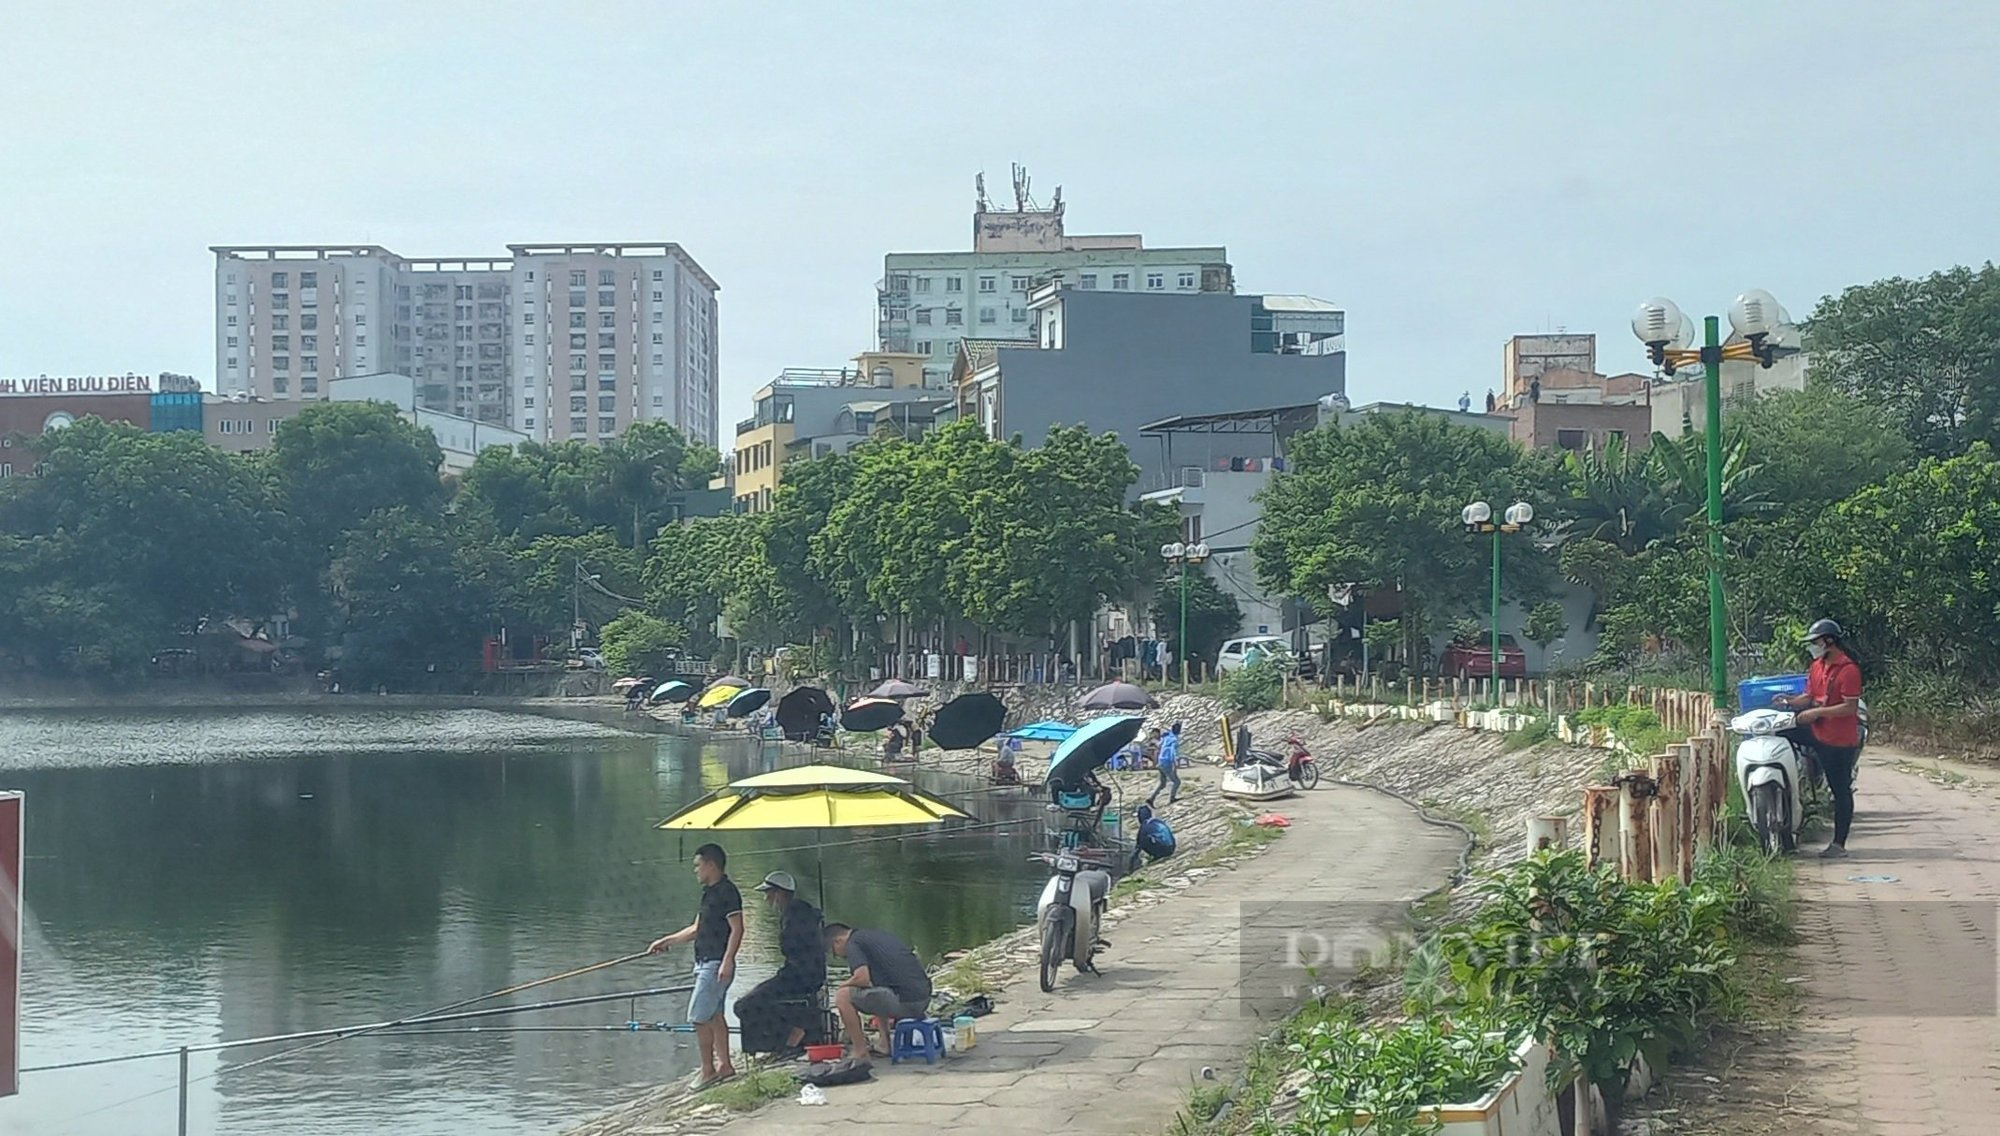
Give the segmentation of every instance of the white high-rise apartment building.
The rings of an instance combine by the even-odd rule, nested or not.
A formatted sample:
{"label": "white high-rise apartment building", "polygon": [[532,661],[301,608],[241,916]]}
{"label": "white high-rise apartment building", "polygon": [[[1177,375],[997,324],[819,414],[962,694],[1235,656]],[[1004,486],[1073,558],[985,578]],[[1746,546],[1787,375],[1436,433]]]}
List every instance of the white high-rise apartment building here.
{"label": "white high-rise apartment building", "polygon": [[610,439],[636,421],[666,421],[704,445],[719,444],[716,283],[680,246],[670,243],[510,244],[508,258],[412,260],[378,246],[216,246],[216,378],[218,391],[280,400],[325,398],[332,378],[383,373],[410,375],[425,408],[517,429],[535,440]]}
{"label": "white high-rise apartment building", "polygon": [[1071,235],[1064,232],[1064,205],[1059,186],[1048,209],[1038,207],[1029,195],[1026,169],[1014,167],[1015,208],[997,210],[987,198],[982,175],[978,182],[971,252],[887,253],[878,292],[878,348],[882,351],[926,355],[925,385],[946,387],[961,340],[1035,340],[1028,297],[1039,284],[1057,281],[1079,289],[1156,293],[1233,292],[1235,283],[1225,247],[1146,248],[1139,234]]}

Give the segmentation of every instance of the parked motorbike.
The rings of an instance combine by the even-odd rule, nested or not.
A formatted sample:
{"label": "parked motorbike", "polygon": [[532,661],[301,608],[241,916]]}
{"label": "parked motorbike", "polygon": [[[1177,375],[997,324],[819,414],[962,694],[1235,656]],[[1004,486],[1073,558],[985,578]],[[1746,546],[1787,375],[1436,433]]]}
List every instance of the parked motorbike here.
{"label": "parked motorbike", "polygon": [[1040,931],[1040,985],[1043,992],[1053,992],[1064,960],[1072,961],[1079,973],[1098,974],[1094,959],[1099,947],[1110,945],[1099,938],[1111,884],[1111,874],[1101,866],[1102,854],[1098,849],[1066,847],[1057,852],[1037,854],[1033,859],[1049,864],[1054,870],[1038,901],[1038,923]]}
{"label": "parked motorbike", "polygon": [[1738,716],[1730,722],[1730,730],[1740,737],[1734,756],[1737,777],[1745,799],[1749,820],[1766,854],[1795,851],[1804,813],[1803,790],[1804,754],[1789,732],[1796,729],[1796,714],[1773,709],[1760,709]]}
{"label": "parked motorbike", "polygon": [[1243,764],[1258,764],[1272,771],[1281,773],[1298,789],[1315,789],[1320,779],[1320,773],[1314,757],[1297,736],[1288,736],[1285,740],[1286,753],[1279,754],[1264,750],[1248,750]]}

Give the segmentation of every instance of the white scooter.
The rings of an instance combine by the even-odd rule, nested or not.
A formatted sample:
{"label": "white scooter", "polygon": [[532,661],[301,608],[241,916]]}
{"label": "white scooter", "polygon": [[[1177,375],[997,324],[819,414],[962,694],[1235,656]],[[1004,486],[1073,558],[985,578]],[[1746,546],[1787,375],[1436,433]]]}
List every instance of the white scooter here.
{"label": "white scooter", "polygon": [[1800,752],[1792,740],[1782,735],[1796,726],[1795,713],[1773,709],[1760,709],[1737,716],[1730,723],[1730,730],[1741,738],[1735,750],[1735,769],[1746,803],[1749,819],[1766,854],[1795,852],[1804,814],[1802,764]]}
{"label": "white scooter", "polygon": [[1040,987],[1045,992],[1053,992],[1063,961],[1072,961],[1079,973],[1099,973],[1093,961],[1100,947],[1107,945],[1099,936],[1111,886],[1111,874],[1101,866],[1103,854],[1094,849],[1065,848],[1055,853],[1044,853],[1033,858],[1047,863],[1055,870],[1038,899],[1037,912],[1040,935]]}

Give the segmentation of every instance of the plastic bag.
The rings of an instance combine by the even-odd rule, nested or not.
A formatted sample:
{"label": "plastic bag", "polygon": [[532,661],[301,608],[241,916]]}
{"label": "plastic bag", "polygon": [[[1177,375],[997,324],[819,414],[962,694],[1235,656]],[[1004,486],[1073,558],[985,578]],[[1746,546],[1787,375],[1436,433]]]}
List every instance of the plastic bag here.
{"label": "plastic bag", "polygon": [[807,1084],[801,1087],[798,1099],[799,1104],[809,1106],[823,1105],[827,1103],[827,1097],[823,1090],[817,1085]]}

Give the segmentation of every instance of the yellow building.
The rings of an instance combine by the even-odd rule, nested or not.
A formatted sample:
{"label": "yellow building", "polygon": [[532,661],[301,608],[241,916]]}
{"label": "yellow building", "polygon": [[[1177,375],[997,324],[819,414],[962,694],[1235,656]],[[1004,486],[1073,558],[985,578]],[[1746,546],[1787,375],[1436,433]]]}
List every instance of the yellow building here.
{"label": "yellow building", "polygon": [[737,509],[746,513],[768,510],[781,480],[783,466],[793,455],[819,456],[846,451],[887,425],[909,434],[926,429],[952,400],[946,392],[923,387],[925,355],[871,351],[855,357],[852,369],[788,369],[754,395],[754,415],[737,423],[731,468]]}

